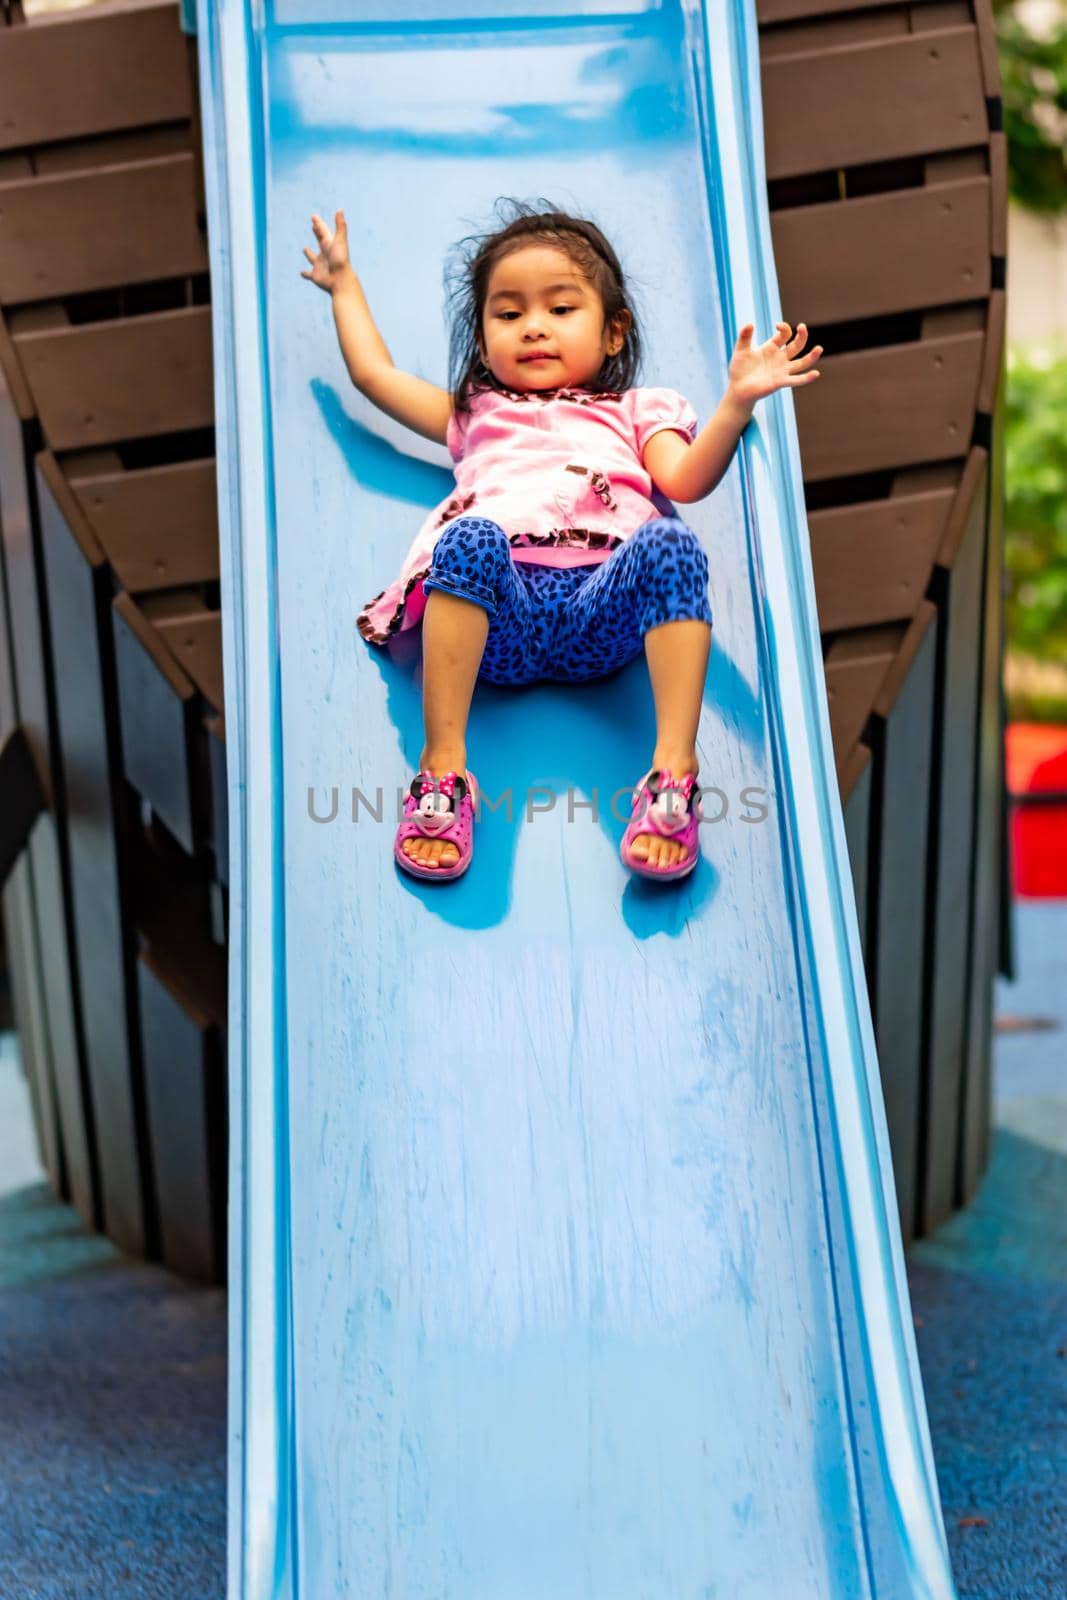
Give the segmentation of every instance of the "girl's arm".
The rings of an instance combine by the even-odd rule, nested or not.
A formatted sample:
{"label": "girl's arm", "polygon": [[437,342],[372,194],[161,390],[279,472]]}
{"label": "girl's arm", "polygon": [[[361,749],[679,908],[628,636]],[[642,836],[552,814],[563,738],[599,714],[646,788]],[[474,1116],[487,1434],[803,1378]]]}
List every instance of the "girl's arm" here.
{"label": "girl's arm", "polygon": [[741,329],[730,364],[728,389],[714,415],[690,445],[679,433],[665,430],[653,434],[644,447],[643,462],[657,488],[674,502],[691,503],[708,496],[728,468],[757,400],[784,386],[796,387],[815,381],[821,374],[813,367],[824,348],[816,345],[807,356],[799,358],[807,339],[807,327],[800,323],[794,336],[788,323],[779,322],[775,336],[753,351],[751,344],[754,327],[750,323]]}
{"label": "girl's arm", "polygon": [[707,496],[721,479],[732,459],[739,440],[752,414],[752,407],[740,402],[728,392],[713,416],[692,442],[676,431],[664,428],[647,439],[643,454],[643,462],[657,488],[671,500],[678,503],[692,503]]}
{"label": "girl's arm", "polygon": [[361,285],[348,257],[347,231],[343,213],[337,212],[336,230],[332,235],[320,218],[312,216],[312,225],[321,249],[317,257],[306,246],[304,252],[312,268],[300,274],[331,294],[336,330],[344,360],[353,384],[382,411],[419,434],[444,444],[453,407],[450,393],[436,385],[396,368],[371,314]]}
{"label": "girl's arm", "polygon": [[373,319],[357,276],[349,265],[331,295],[337,334],[344,359],[353,384],[383,412],[422,435],[443,444],[453,407],[450,394],[434,384],[396,368]]}

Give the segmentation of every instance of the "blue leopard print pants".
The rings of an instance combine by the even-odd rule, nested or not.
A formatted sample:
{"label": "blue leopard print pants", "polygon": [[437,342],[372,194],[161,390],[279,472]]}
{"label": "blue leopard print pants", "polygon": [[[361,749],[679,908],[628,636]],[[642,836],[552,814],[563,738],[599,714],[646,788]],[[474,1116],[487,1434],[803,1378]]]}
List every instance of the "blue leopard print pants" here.
{"label": "blue leopard print pants", "polygon": [[644,633],[663,622],[685,619],[713,620],[707,593],[708,560],[696,534],[677,517],[660,517],[643,524],[602,562],[566,568],[513,561],[506,532],[491,520],[466,515],[449,524],[434,547],[431,572],[424,581],[424,591],[439,589],[475,601],[487,610],[491,622],[478,676],[496,684],[518,685],[540,680],[586,680],[609,674],[643,652]]}

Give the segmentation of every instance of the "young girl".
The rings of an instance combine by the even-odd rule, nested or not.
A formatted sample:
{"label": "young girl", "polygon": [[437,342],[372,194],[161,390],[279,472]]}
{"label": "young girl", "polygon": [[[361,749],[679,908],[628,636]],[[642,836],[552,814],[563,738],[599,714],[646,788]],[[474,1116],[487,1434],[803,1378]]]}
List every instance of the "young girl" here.
{"label": "young girl", "polygon": [[456,465],[456,493],[428,514],[395,582],[366,604],[356,622],[364,638],[377,646],[422,619],[425,743],[394,843],[401,868],[430,882],[456,879],[470,866],[478,784],[466,764],[466,727],[476,678],[502,684],[603,677],[645,651],[652,683],[657,733],[650,768],[638,782],[620,852],[626,867],[649,878],[679,880],[697,865],[700,806],[696,738],[711,637],[707,558],[696,534],[674,514],[671,502],[694,503],[709,494],[724,474],[759,397],[816,380],[820,345],[801,359],[808,332],[779,322],[774,337],[754,350],[752,323],[741,329],[730,364],[727,393],[702,431],[687,400],[671,389],[634,387],[642,345],[619,261],[604,235],[590,220],[514,203],[509,224],[473,242],[454,293],[449,391],[394,367],[349,259],[345,216],[337,211],[334,232],[313,214],[318,253],[303,249],[311,267],[300,274],[330,293],[341,350],[353,383],[386,414],[447,447]]}

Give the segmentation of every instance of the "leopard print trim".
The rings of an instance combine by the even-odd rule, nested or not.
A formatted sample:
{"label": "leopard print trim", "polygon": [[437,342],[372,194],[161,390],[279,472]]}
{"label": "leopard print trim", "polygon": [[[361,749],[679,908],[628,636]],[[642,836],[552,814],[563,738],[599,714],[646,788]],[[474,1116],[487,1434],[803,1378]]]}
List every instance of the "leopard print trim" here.
{"label": "leopard print trim", "polygon": [[621,393],[613,391],[594,391],[570,387],[537,391],[513,391],[505,389],[495,390],[516,402],[527,403],[538,400],[553,400],[558,399],[586,406],[602,401],[621,403],[623,397]]}
{"label": "leopard print trim", "polygon": [[472,492],[464,498],[457,496],[452,499],[444,509],[437,520],[435,527],[440,528],[446,523],[453,520],[468,511],[475,502],[476,494]]}
{"label": "leopard print trim", "polygon": [[366,614],[385,594],[385,589],[367,603],[356,619],[356,624],[360,633],[368,642],[379,645],[387,644],[392,635],[399,630],[408,599],[414,589],[431,572],[429,565],[417,572],[408,580],[401,597],[384,631],[375,631]]}
{"label": "leopard print trim", "polygon": [[552,529],[546,532],[523,532],[510,536],[509,543],[514,547],[569,547],[595,549],[611,549],[622,542],[620,537],[608,531],[575,527]]}

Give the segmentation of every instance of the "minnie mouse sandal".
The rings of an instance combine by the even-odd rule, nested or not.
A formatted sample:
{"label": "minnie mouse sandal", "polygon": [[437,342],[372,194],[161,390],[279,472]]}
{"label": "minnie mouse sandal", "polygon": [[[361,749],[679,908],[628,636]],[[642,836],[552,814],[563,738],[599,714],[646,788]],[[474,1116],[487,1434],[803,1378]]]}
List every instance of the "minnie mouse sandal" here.
{"label": "minnie mouse sandal", "polygon": [[[620,855],[625,865],[634,872],[648,878],[671,880],[682,878],[693,871],[699,858],[698,826],[703,814],[698,791],[697,780],[693,773],[677,780],[667,769],[653,769],[640,780],[633,794],[632,814],[620,844]],[[671,866],[658,866],[635,856],[632,849],[635,838],[654,833],[683,845],[684,854]]]}
{"label": "minnie mouse sandal", "polygon": [[[403,818],[395,835],[394,853],[397,864],[411,875],[430,881],[454,880],[464,873],[472,861],[474,811],[477,799],[477,787],[474,774],[467,769],[466,776],[451,772],[439,776],[422,770],[412,781],[405,800]],[[458,860],[446,866],[426,866],[405,853],[402,847],[404,840],[413,837],[436,839],[453,843],[459,852]]]}

